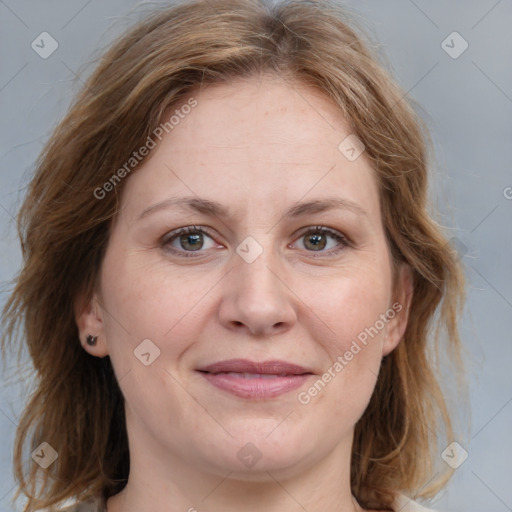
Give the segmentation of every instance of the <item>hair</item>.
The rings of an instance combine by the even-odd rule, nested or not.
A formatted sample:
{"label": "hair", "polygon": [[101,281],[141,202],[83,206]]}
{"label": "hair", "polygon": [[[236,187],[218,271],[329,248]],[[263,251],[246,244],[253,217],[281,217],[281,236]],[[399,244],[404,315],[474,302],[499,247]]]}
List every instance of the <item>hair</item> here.
{"label": "hair", "polygon": [[[105,499],[123,489],[129,475],[129,455],[123,399],[108,356],[99,359],[88,354],[80,344],[75,317],[77,297],[91,298],[97,286],[101,265],[126,178],[98,200],[98,192],[164,120],[164,113],[190,96],[194,88],[270,73],[290,83],[310,86],[330,99],[365,146],[365,155],[372,164],[379,187],[382,217],[394,264],[407,263],[413,272],[413,294],[408,322],[402,342],[384,359],[369,406],[356,425],[351,460],[351,489],[358,502],[365,508],[391,508],[396,492],[426,499],[434,497],[453,473],[447,465],[436,469],[440,438],[453,439],[453,428],[445,395],[436,376],[440,348],[446,349],[455,372],[463,373],[457,322],[464,295],[463,274],[440,228],[429,213],[427,174],[432,146],[426,126],[369,45],[349,21],[346,11],[330,1],[296,0],[269,3],[262,0],[191,0],[157,9],[120,36],[104,54],[41,153],[17,221],[24,263],[3,311],[3,349],[20,341],[29,351],[36,377],[36,386],[20,419],[14,449],[14,469],[21,493],[29,497],[24,511],[35,511],[67,499],[102,495]],[[44,471],[23,454],[27,444],[33,449],[45,440],[58,452],[58,460]]]}

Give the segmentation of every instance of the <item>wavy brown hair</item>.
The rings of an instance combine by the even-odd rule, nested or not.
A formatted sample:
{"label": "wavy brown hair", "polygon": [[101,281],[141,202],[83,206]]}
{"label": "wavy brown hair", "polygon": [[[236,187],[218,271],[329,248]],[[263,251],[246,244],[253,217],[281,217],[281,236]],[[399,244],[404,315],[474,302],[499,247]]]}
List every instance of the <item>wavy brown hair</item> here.
{"label": "wavy brown hair", "polygon": [[[439,228],[428,213],[427,174],[431,144],[423,122],[343,10],[333,2],[298,0],[269,3],[262,0],[191,0],[157,9],[117,39],[103,56],[41,154],[18,219],[24,262],[2,316],[5,327],[3,348],[21,341],[28,349],[36,375],[36,387],[20,420],[14,450],[15,473],[21,493],[28,496],[25,512],[35,511],[69,498],[102,495],[107,498],[123,489],[129,475],[129,456],[123,400],[108,356],[101,359],[88,355],[79,342],[74,310],[78,296],[91,297],[96,285],[111,226],[126,179],[99,201],[96,193],[150,136],[170,107],[184,101],[195,87],[266,73],[278,75],[292,86],[301,83],[321,91],[346,118],[353,132],[362,140],[379,185],[383,220],[395,265],[405,261],[413,270],[414,290],[408,325],[402,343],[385,358],[368,408],[356,426],[351,463],[351,492],[364,508],[391,508],[395,492],[426,498],[433,497],[451,476],[448,466],[436,467],[443,440],[453,441],[453,430],[444,395],[436,376],[438,347],[447,348],[454,367],[462,370],[457,320],[463,295],[463,279],[459,266]],[[25,454],[26,445],[33,449],[44,440],[58,451],[58,460],[44,471]]]}

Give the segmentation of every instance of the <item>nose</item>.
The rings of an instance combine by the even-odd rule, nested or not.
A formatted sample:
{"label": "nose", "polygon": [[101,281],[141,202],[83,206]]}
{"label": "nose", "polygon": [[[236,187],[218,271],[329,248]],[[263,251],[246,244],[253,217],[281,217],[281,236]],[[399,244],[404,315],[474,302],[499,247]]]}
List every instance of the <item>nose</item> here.
{"label": "nose", "polygon": [[264,252],[254,262],[248,263],[244,261],[235,253],[234,257],[239,259],[232,271],[228,273],[225,279],[222,300],[220,305],[219,314],[220,321],[225,328],[231,330],[263,337],[269,337],[289,330],[296,321],[296,312],[293,302],[294,295],[286,283],[286,277],[281,267]]}

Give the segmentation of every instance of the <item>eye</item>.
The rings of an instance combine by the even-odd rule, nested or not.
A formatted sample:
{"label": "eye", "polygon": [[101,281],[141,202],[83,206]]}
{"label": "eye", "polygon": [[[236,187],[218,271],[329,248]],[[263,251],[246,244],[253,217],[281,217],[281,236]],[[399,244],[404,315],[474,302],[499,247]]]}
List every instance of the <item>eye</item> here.
{"label": "eye", "polygon": [[313,229],[308,229],[308,231],[302,233],[298,241],[302,241],[303,247],[309,252],[315,252],[332,254],[336,254],[346,247],[350,245],[348,240],[345,236],[338,232],[329,228],[322,226],[318,226]]}
{"label": "eye", "polygon": [[[160,242],[161,247],[167,251],[180,256],[188,257],[201,256],[204,250],[219,247],[204,227],[192,226],[187,226],[173,231],[165,235]],[[334,255],[350,245],[349,241],[345,236],[338,232],[324,226],[317,226],[302,233],[298,240],[302,242],[303,247],[307,252],[314,253],[330,255]]]}
{"label": "eye", "polygon": [[210,249],[216,246],[215,242],[205,229],[197,226],[187,226],[171,232],[165,235],[161,240],[161,246],[165,249],[173,253],[178,253],[184,256],[193,256],[193,254],[186,254],[189,253],[200,252],[204,249]]}

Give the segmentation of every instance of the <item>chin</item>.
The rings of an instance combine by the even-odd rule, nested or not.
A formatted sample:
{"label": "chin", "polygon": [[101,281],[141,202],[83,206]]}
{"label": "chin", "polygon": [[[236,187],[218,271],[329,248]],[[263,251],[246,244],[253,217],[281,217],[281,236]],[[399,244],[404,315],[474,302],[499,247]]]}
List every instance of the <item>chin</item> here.
{"label": "chin", "polygon": [[271,477],[287,479],[303,471],[302,463],[305,459],[298,453],[290,453],[283,451],[279,453],[274,453],[270,456],[262,453],[261,458],[257,459],[252,463],[246,465],[237,458],[226,461],[226,465],[222,469],[222,474],[231,473],[230,478],[248,482],[268,482]]}
{"label": "chin", "polygon": [[[291,474],[300,470],[302,464],[309,460],[319,451],[309,436],[309,441],[306,432],[300,432],[298,428],[285,428],[280,432],[282,426],[276,420],[266,420],[238,423],[236,428],[228,426],[227,430],[234,436],[228,440],[224,438],[221,442],[208,443],[209,449],[205,455],[214,466],[224,474],[231,471],[236,478],[249,481],[267,481],[269,477],[268,472],[275,474]],[[211,448],[212,444],[217,447],[220,453],[212,453]]]}

